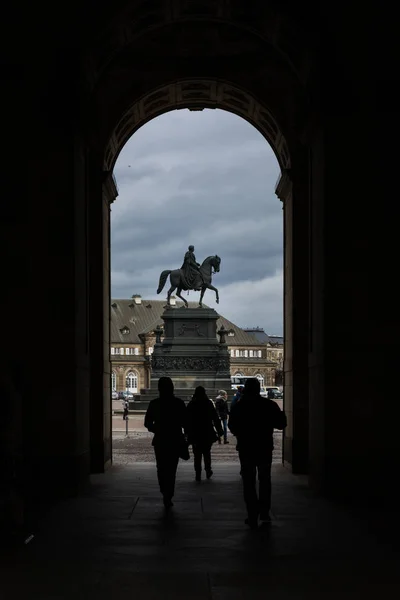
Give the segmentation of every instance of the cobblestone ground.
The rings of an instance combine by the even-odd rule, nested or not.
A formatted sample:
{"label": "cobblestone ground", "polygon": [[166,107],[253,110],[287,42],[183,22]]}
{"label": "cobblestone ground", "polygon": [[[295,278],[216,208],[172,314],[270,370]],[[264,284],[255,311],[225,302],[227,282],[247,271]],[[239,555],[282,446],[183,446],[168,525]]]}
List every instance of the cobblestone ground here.
{"label": "cobblestone ground", "polygon": [[[143,416],[136,415],[133,417],[131,416],[128,422],[128,437],[126,437],[125,428],[125,423],[121,417],[113,417],[113,458],[114,464],[121,465],[128,465],[140,462],[154,462],[154,453],[151,443],[153,435],[143,428]],[[212,450],[212,458],[213,462],[226,463],[239,462],[236,450],[236,438],[229,433],[229,444],[214,444]],[[274,434],[274,444],[275,448],[273,458],[273,462],[277,463],[282,461],[282,435],[279,431]]]}

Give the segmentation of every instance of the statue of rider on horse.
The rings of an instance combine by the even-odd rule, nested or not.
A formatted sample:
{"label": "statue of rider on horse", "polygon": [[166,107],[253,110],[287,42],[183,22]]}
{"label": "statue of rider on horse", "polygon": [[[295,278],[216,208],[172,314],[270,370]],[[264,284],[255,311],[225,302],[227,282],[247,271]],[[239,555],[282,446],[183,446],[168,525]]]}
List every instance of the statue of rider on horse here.
{"label": "statue of rider on horse", "polygon": [[210,289],[216,292],[216,302],[219,303],[218,289],[211,285],[212,277],[213,272],[219,272],[221,259],[217,255],[207,257],[201,265],[197,261],[194,252],[194,246],[190,245],[185,255],[181,269],[172,270],[166,270],[161,273],[157,293],[159,294],[164,287],[169,274],[171,286],[167,295],[167,302],[170,306],[170,298],[172,293],[177,289],[177,296],[183,300],[185,307],[188,307],[188,303],[181,295],[182,290],[186,290],[201,291],[199,306],[202,307],[202,300],[206,289]]}

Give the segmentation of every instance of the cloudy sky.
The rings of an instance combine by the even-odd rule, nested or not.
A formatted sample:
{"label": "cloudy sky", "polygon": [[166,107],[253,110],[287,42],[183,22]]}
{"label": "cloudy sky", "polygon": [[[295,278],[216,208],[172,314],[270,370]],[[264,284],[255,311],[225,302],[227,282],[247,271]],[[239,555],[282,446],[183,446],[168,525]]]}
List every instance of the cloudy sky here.
{"label": "cloudy sky", "polygon": [[[133,135],[120,154],[114,171],[120,194],[112,206],[111,232],[112,238],[112,298],[129,298],[136,293],[145,298],[166,299],[169,280],[160,296],[156,294],[160,274],[163,270],[180,268],[188,246],[193,243],[197,260],[200,264],[207,256],[217,254],[221,257],[221,271],[213,276],[213,283],[219,290],[221,304],[216,305],[214,292],[206,290],[204,302],[241,327],[262,326],[269,334],[283,334],[282,306],[283,302],[282,264],[283,260],[283,214],[281,204],[273,192],[279,173],[278,163],[267,142],[255,128],[237,116],[220,110],[206,110],[199,112],[180,110],[167,113],[147,123]],[[197,301],[199,292],[191,292],[185,299]]]}

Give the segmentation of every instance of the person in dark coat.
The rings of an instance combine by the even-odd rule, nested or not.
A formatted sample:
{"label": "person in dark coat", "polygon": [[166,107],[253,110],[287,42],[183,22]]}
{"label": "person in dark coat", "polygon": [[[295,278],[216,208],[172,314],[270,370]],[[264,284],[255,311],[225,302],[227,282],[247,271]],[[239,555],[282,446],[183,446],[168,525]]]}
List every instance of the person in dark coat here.
{"label": "person in dark coat", "polygon": [[182,445],[185,441],[186,421],[186,406],[182,399],[175,397],[173,382],[169,377],[161,377],[158,383],[159,397],[151,401],[146,413],[144,423],[145,427],[154,434],[152,443],[155,453],[157,468],[157,473],[160,490],[163,496],[164,506],[169,509],[173,504],[172,499],[174,495],[176,474]]}
{"label": "person in dark coat", "polygon": [[238,401],[239,401],[242,395],[244,388],[243,386],[238,386],[238,387],[231,402],[231,411],[233,407]]}
{"label": "person in dark coat", "polygon": [[123,420],[125,420],[128,418],[129,414],[129,401],[126,399],[124,399],[123,402]]}
{"label": "person in dark coat", "polygon": [[[219,390],[218,395],[215,402],[215,406],[223,427],[224,444],[229,444],[227,437],[227,424],[229,412],[228,404],[227,399],[227,392],[224,390]],[[219,439],[219,444],[222,441]]]}
{"label": "person in dark coat", "polygon": [[[258,528],[258,519],[265,522],[270,522],[271,493],[271,470],[273,447],[273,435],[274,429],[283,430],[287,424],[285,415],[276,402],[260,396],[260,384],[257,378],[246,380],[243,394],[239,402],[231,409],[228,425],[229,429],[237,438],[237,448],[241,465],[244,499],[246,504],[248,516],[245,522],[252,528]],[[256,475],[258,471],[259,495],[257,495],[256,484]]]}
{"label": "person in dark coat", "polygon": [[210,479],[213,474],[211,466],[211,448],[213,443],[219,439],[223,434],[221,422],[213,403],[208,397],[203,386],[198,386],[196,389],[192,399],[187,406],[187,425],[188,443],[192,445],[193,449],[195,474],[196,474],[196,481],[201,481],[202,463],[202,457],[204,460],[204,466],[207,479]]}

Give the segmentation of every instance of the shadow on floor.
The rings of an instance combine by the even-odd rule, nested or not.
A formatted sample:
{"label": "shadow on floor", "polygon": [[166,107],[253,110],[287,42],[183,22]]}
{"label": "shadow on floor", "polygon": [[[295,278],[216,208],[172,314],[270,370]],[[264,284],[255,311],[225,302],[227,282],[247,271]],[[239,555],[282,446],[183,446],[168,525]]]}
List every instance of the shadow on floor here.
{"label": "shadow on floor", "polygon": [[273,466],[273,520],[269,529],[249,531],[244,524],[245,513],[237,464],[215,464],[213,479],[199,484],[194,481],[192,464],[180,463],[174,506],[170,514],[165,514],[156,481],[155,465],[147,463],[126,467],[115,467],[104,475],[94,476],[85,495],[61,504],[51,511],[37,531],[33,540],[7,559],[1,573],[0,598],[5,600],[22,597],[44,599],[130,599],[134,596],[143,600],[158,599],[257,600],[270,595],[271,599],[304,598],[354,598],[381,592],[399,596],[398,555],[390,544],[377,544],[363,521],[354,519],[345,511],[314,495],[308,488],[305,478],[294,476],[280,465]]}

